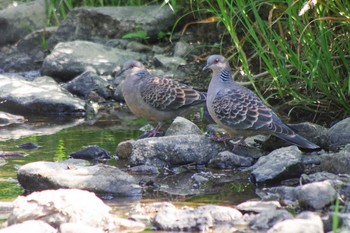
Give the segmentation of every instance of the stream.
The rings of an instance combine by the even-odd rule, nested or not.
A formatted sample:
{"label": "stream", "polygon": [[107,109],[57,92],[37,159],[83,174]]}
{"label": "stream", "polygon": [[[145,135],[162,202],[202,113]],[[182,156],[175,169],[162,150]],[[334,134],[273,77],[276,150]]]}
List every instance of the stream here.
{"label": "stream", "polygon": [[[127,161],[118,160],[115,156],[115,151],[117,144],[128,139],[137,138],[141,133],[138,129],[147,123],[143,120],[130,117],[124,117],[125,113],[118,113],[123,115],[122,120],[112,114],[110,114],[95,120],[51,118],[43,118],[33,117],[28,119],[28,122],[23,125],[11,125],[0,130],[1,136],[0,147],[2,151],[7,151],[24,152],[29,156],[21,157],[6,158],[7,163],[0,168],[0,201],[10,201],[15,199],[19,195],[23,194],[24,190],[19,185],[16,178],[16,171],[20,166],[31,162],[40,161],[59,161],[66,160],[70,154],[75,152],[88,145],[97,145],[109,152],[112,157],[107,163],[125,170],[128,166]],[[197,206],[203,204],[234,205],[256,197],[255,188],[247,179],[247,174],[231,170],[225,171],[221,170],[219,171],[209,170],[213,175],[218,174],[227,178],[227,182],[225,181],[213,185],[210,192],[203,192],[199,191],[194,194],[186,194],[186,191],[179,181],[179,175],[184,179],[190,179],[194,173],[203,172],[209,172],[207,169],[204,171],[190,169],[175,176],[171,175],[163,175],[156,177],[139,177],[139,179],[153,180],[156,183],[161,180],[162,186],[167,186],[161,191],[144,191],[142,197],[134,198],[122,198],[102,197],[106,203],[112,207],[118,213],[122,215],[127,213],[128,209],[136,203],[141,202],[149,202],[170,201],[177,205]],[[16,146],[28,142],[33,142],[41,147],[31,150],[21,149]]]}

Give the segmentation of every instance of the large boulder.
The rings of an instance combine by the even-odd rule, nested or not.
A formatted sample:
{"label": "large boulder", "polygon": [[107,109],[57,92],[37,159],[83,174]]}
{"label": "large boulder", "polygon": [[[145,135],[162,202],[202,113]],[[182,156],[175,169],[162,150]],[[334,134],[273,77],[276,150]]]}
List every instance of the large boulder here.
{"label": "large boulder", "polygon": [[20,4],[15,7],[9,7],[0,11],[0,29],[1,33],[0,40],[0,47],[8,43],[14,43],[25,36],[27,34],[38,29],[45,27],[47,19],[46,18],[47,13],[45,0],[36,0],[24,4]]}
{"label": "large boulder", "polygon": [[76,115],[80,116],[85,115],[85,101],[75,97],[66,90],[58,85],[55,81],[48,77],[41,77],[37,78],[33,81],[27,81],[17,78],[0,75],[0,110],[16,114],[26,115],[30,114],[43,115]]}
{"label": "large boulder", "polygon": [[45,59],[41,70],[42,74],[50,76],[59,81],[69,81],[86,71],[92,71],[98,74],[111,73],[117,65],[121,66],[126,61],[130,59],[142,60],[145,56],[143,54],[105,46],[96,43],[85,41],[73,41],[71,42],[63,42],[56,45],[50,55],[48,55]]}
{"label": "large boulder", "polygon": [[337,151],[342,147],[343,147],[348,144],[350,144],[350,117],[345,119],[341,121],[332,126],[328,131],[328,137],[329,149],[333,151]]}
{"label": "large boulder", "polygon": [[69,188],[76,188],[91,191],[101,195],[126,196],[137,196],[141,194],[141,189],[136,180],[126,173],[115,167],[100,164],[92,166],[70,165],[66,162],[34,162],[22,166],[17,173],[17,177],[19,182],[23,188],[30,191],[34,191],[50,189]]}
{"label": "large boulder", "polygon": [[[87,226],[91,228],[96,228],[101,230],[94,232],[119,232],[122,230],[126,230],[127,232],[142,231],[144,228],[144,224],[116,217],[111,214],[111,207],[108,206],[94,194],[86,191],[74,189],[60,189],[58,190],[49,190],[33,193],[27,196],[21,196],[16,199],[13,204],[13,210],[7,221],[7,225],[13,225],[17,223],[23,223],[32,220],[40,220],[58,229],[64,224],[81,224],[81,226]],[[84,232],[85,227],[78,232]]]}
{"label": "large boulder", "polygon": [[49,46],[52,47],[59,42],[78,40],[93,40],[97,38],[119,38],[128,33],[140,31],[147,37],[156,38],[159,32],[166,31],[175,24],[175,16],[169,7],[161,7],[158,5],[153,5],[151,6],[136,6],[114,7],[85,7],[73,9],[59,27],[57,31],[49,40]]}

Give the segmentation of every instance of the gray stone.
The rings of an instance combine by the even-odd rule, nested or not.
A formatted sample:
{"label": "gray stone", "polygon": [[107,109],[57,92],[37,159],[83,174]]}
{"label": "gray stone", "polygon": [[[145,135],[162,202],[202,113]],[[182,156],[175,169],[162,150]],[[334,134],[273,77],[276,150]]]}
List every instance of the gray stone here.
{"label": "gray stone", "polygon": [[28,190],[32,191],[63,188],[76,188],[91,191],[100,194],[110,194],[116,196],[136,196],[140,195],[141,189],[136,180],[131,176],[115,167],[100,164],[92,166],[67,165],[66,163],[58,162],[33,162],[22,166],[17,173],[18,180],[22,187]]}
{"label": "gray stone", "polygon": [[85,41],[74,41],[70,42],[63,42],[56,45],[50,55],[47,56],[44,61],[41,69],[42,73],[61,81],[69,81],[78,75],[86,71],[92,71],[98,74],[111,73],[117,65],[121,66],[126,61],[130,59],[142,60],[146,56],[142,54],[124,50],[104,46],[96,43]]}
{"label": "gray stone", "polygon": [[253,163],[253,159],[237,155],[229,151],[224,151],[222,152],[221,152],[214,158],[209,161],[209,166],[214,168],[225,169],[231,169],[237,167],[247,167],[252,165]]}
{"label": "gray stone", "polygon": [[256,190],[256,193],[261,199],[266,200],[275,200],[279,201],[285,205],[291,206],[295,206],[298,204],[297,199],[296,187],[284,186],[276,186],[278,187],[265,188]]}
{"label": "gray stone", "polygon": [[302,174],[301,177],[301,182],[304,184],[308,183],[319,182],[327,180],[343,180],[344,178],[348,181],[350,182],[349,177],[341,177],[335,174],[327,172],[315,172],[317,173],[309,174]]}
{"label": "gray stone", "polygon": [[255,216],[249,224],[251,229],[256,230],[265,230],[269,229],[279,222],[281,222],[287,219],[292,219],[293,215],[286,210],[281,209],[277,210],[278,209],[274,209],[270,210],[267,210],[260,213]]}
{"label": "gray stone", "polygon": [[89,71],[87,71],[67,83],[66,83],[62,86],[65,88],[71,93],[80,97],[86,98],[86,100],[91,92],[95,92],[101,97],[104,99],[111,99],[113,94],[113,90],[109,87],[110,85],[108,81],[100,77],[100,76],[93,72]]}
{"label": "gray stone", "polygon": [[302,156],[302,152],[295,146],[291,146],[289,147],[281,148],[273,151],[266,156],[260,157],[257,162],[252,167],[251,177],[258,183],[263,182],[282,179],[296,177],[301,175],[303,171]]}
{"label": "gray stone", "polygon": [[0,42],[0,46],[4,45],[8,43],[14,43],[25,36],[27,34],[38,29],[45,27],[47,19],[46,18],[47,13],[45,1],[43,0],[38,0],[30,2],[24,4],[20,4],[15,7],[9,7],[0,11],[0,29],[1,33]]}
{"label": "gray stone", "polygon": [[155,38],[160,31],[166,31],[175,24],[175,16],[169,7],[161,7],[158,5],[150,5],[148,6],[137,6],[115,7],[86,7],[76,8],[71,11],[66,18],[60,25],[55,35],[50,38],[49,43],[50,47],[53,47],[57,42],[77,40],[93,40],[96,38],[120,38],[126,34],[129,33],[140,31],[144,32],[146,37]]}
{"label": "gray stone", "polygon": [[[299,134],[310,141],[318,145],[323,148],[328,148],[327,135],[327,133],[328,129],[322,126],[315,124],[307,122],[302,122],[304,123],[294,124],[290,124],[289,126]],[[264,150],[268,150],[270,151],[278,148],[283,147],[290,145],[286,142],[280,139],[275,136],[271,136],[265,141],[264,142],[262,146]]]}
{"label": "gray stone", "polygon": [[184,41],[179,41],[175,43],[174,52],[174,56],[179,57],[183,57],[190,53],[193,48],[193,46],[192,46],[186,42]]}
{"label": "gray stone", "polygon": [[170,70],[175,70],[181,65],[186,65],[186,61],[180,57],[168,57],[164,55],[159,54],[154,56],[154,60],[156,65],[161,66]]}
{"label": "gray stone", "polygon": [[158,211],[154,218],[153,223],[155,227],[159,230],[172,231],[204,231],[210,229],[215,229],[216,226],[226,224],[233,224],[235,220],[241,219],[242,215],[239,211],[233,208],[211,205],[201,206],[196,208],[184,207],[179,209],[172,205],[168,204],[161,207]]}
{"label": "gray stone", "polygon": [[43,221],[39,220],[27,220],[29,221],[24,221],[20,223],[18,223],[2,229],[0,229],[0,233],[17,233],[21,232],[32,233],[57,233],[57,230],[48,224]]}
{"label": "gray stone", "polygon": [[213,142],[204,135],[195,135],[181,135],[161,137],[140,139],[133,143],[133,147],[130,159],[130,163],[132,166],[146,164],[162,167],[167,166],[174,166],[192,163],[201,164],[206,164],[211,159],[216,156],[219,152],[225,150],[221,144]]}
{"label": "gray stone", "polygon": [[118,232],[122,229],[127,231],[131,231],[137,229],[141,231],[145,228],[144,224],[131,221],[124,219],[120,219],[110,214],[112,208],[108,206],[94,194],[86,191],[75,189],[60,189],[58,190],[48,190],[40,192],[35,192],[27,196],[19,196],[14,202],[14,207],[12,212],[7,221],[8,226],[18,223],[34,219],[39,219],[47,223],[56,228],[59,228],[62,224],[71,223],[77,223],[94,228],[102,229],[103,231],[112,232]]}
{"label": "gray stone", "polygon": [[0,110],[16,114],[20,114],[55,115],[85,115],[85,102],[69,93],[68,91],[61,87],[54,81],[48,77],[40,77],[31,82],[9,77],[0,74],[0,90],[1,88],[0,98],[3,102],[0,106]]}
{"label": "gray stone", "polygon": [[0,125],[1,127],[6,126],[12,124],[21,124],[25,122],[26,120],[23,116],[10,114],[11,113],[1,112],[0,113]]}
{"label": "gray stone", "polygon": [[134,139],[130,139],[130,140],[120,142],[117,146],[116,151],[116,153],[120,159],[129,159],[130,156],[132,152],[133,145],[135,141]]}
{"label": "gray stone", "polygon": [[136,41],[132,41],[128,43],[126,47],[129,50],[136,52],[148,52],[152,50],[152,47],[148,46]]}
{"label": "gray stone", "polygon": [[300,187],[297,187],[296,191],[297,193],[297,198],[299,202],[299,205],[306,208],[310,208],[318,210],[328,205],[332,202],[337,198],[337,192],[329,181],[324,181],[320,182],[316,182],[304,185]]}
{"label": "gray stone", "polygon": [[329,149],[333,151],[337,151],[342,147],[343,147],[348,144],[350,144],[350,117],[345,119],[341,121],[332,126],[328,131],[328,137]]}
{"label": "gray stone", "polygon": [[350,145],[349,145],[337,153],[321,155],[320,157],[321,161],[320,168],[324,171],[336,174],[350,174]]}
{"label": "gray stone", "polygon": [[176,117],[169,127],[165,133],[165,136],[184,135],[188,135],[192,134],[199,135],[203,135],[202,131],[201,131],[197,125],[190,121],[185,118],[181,117]]}
{"label": "gray stone", "polygon": [[140,166],[135,166],[128,169],[129,172],[133,174],[142,175],[155,175],[159,174],[159,171],[157,167],[148,165],[138,165]]}
{"label": "gray stone", "polygon": [[305,212],[297,216],[297,218],[292,219],[288,219],[284,221],[278,223],[266,232],[268,233],[306,233],[304,232],[311,233],[323,233],[323,224],[321,218],[317,214],[309,212]]}
{"label": "gray stone", "polygon": [[237,209],[242,212],[252,212],[256,213],[267,212],[275,210],[278,208],[281,208],[281,206],[279,202],[275,201],[246,201],[236,206]]}

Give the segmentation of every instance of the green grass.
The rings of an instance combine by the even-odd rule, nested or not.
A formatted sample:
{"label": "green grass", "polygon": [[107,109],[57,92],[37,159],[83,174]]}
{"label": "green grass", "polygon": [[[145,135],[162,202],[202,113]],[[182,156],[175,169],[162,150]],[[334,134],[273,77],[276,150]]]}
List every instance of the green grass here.
{"label": "green grass", "polygon": [[[219,18],[219,22],[224,25],[232,41],[233,48],[222,48],[222,53],[231,59],[232,63],[241,67],[251,82],[257,93],[267,101],[278,99],[291,108],[300,107],[314,111],[327,113],[331,110],[339,114],[350,113],[350,71],[349,60],[350,42],[349,38],[350,24],[350,2],[336,1],[320,1],[314,8],[307,11],[302,16],[298,16],[304,2],[289,0],[285,1],[269,0],[265,1],[247,0],[218,0],[214,1],[206,0],[201,3],[208,13]],[[225,54],[225,50],[230,52]]]}

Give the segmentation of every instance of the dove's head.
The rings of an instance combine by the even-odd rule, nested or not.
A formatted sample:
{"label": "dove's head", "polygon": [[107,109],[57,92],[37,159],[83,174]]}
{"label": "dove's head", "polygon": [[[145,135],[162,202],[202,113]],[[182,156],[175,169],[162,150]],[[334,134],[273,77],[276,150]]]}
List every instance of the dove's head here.
{"label": "dove's head", "polygon": [[119,76],[125,72],[127,71],[127,75],[132,73],[136,73],[141,70],[143,70],[145,69],[144,65],[140,62],[135,60],[127,60],[123,65],[120,71],[116,73],[115,77],[116,76]]}
{"label": "dove's head", "polygon": [[216,71],[218,71],[227,68],[228,64],[226,58],[220,55],[212,55],[207,58],[207,63],[205,67],[202,69],[205,70],[210,69],[215,72]]}

